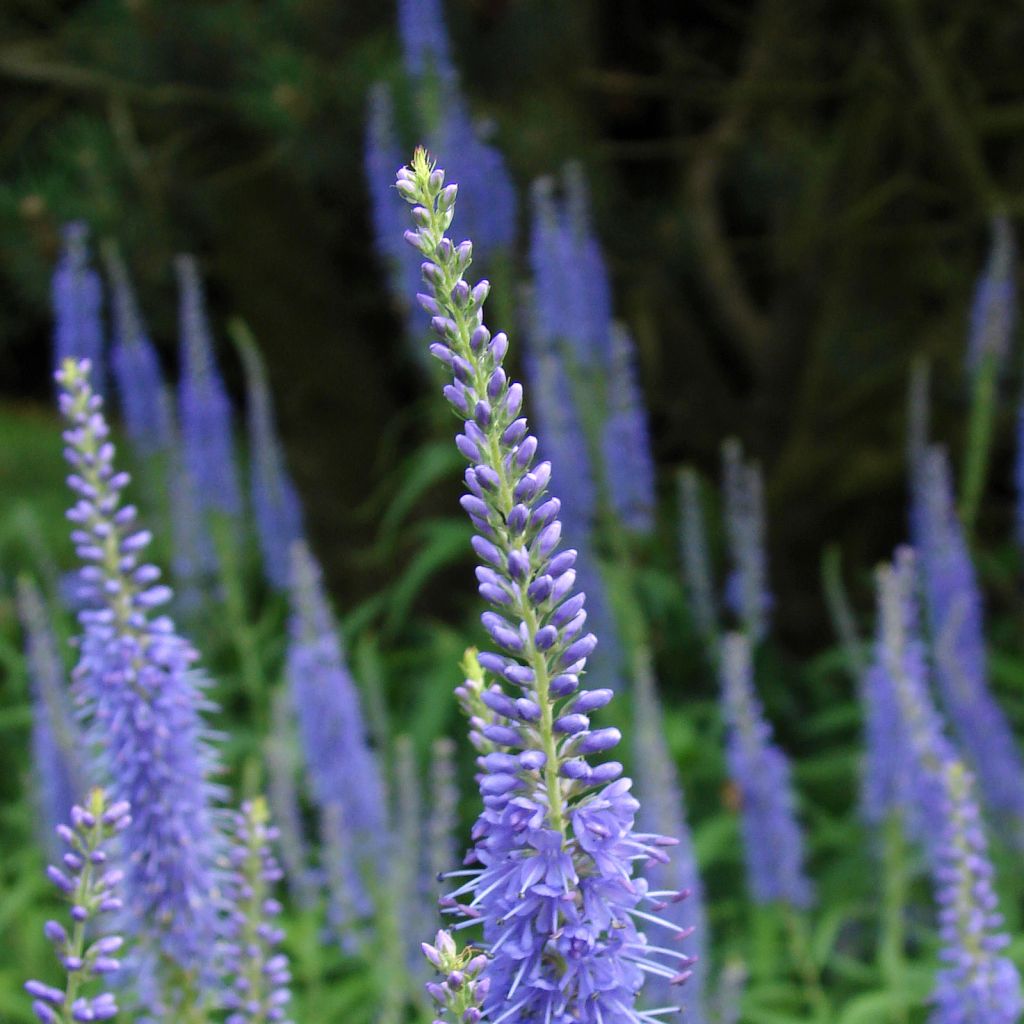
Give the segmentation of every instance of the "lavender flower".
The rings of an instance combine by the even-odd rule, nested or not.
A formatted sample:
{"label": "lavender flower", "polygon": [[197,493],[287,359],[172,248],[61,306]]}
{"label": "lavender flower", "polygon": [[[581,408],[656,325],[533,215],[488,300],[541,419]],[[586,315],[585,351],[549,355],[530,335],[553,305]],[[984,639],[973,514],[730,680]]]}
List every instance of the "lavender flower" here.
{"label": "lavender flower", "polygon": [[79,753],[81,741],[66,692],[66,672],[41,594],[35,584],[24,577],[18,580],[17,602],[25,636],[25,647],[32,694],[32,760],[39,808],[48,838],[60,823],[67,820],[72,807],[85,789],[86,776]]}
{"label": "lavender flower", "polygon": [[277,829],[270,825],[267,804],[263,798],[245,802],[234,816],[228,870],[226,874],[227,934],[223,950],[223,959],[229,987],[224,999],[224,1007],[228,1012],[225,1024],[261,1024],[285,1021],[291,978],[287,956],[278,949],[285,933],[273,922],[283,910],[273,893],[283,874],[272,852],[272,845],[278,838]]}
{"label": "lavender flower", "polygon": [[454,741],[446,737],[439,737],[433,742],[429,808],[425,817],[424,842],[426,854],[424,873],[421,882],[422,897],[430,909],[430,919],[436,919],[440,877],[459,859],[461,853],[457,839],[459,794],[456,773]]}
{"label": "lavender flower", "polygon": [[106,246],[103,252],[112,292],[113,330],[114,340],[111,357],[126,433],[140,454],[145,457],[167,450],[173,442],[173,428],[171,404],[157,354],[145,327],[125,264],[115,246]]}
{"label": "lavender flower", "polygon": [[611,332],[611,373],[608,383],[609,392],[607,416],[604,427],[603,448],[610,502],[621,523],[631,530],[644,533],[650,532],[654,524],[655,498],[655,471],[645,410],[634,363],[635,354],[632,339],[622,327],[614,326]]}
{"label": "lavender flower", "polygon": [[180,607],[191,613],[201,606],[207,591],[216,576],[218,567],[216,553],[200,504],[196,485],[188,468],[182,445],[179,440],[172,448],[169,473],[172,551],[172,569]]}
{"label": "lavender flower", "polygon": [[1024,843],[1024,766],[1009,724],[988,688],[981,596],[964,533],[954,508],[951,476],[945,452],[936,446],[929,450],[915,481],[913,526],[915,530],[935,656],[936,680],[944,706],[975,769],[983,793],[991,808],[1004,818],[1018,843]]}
{"label": "lavender flower", "polygon": [[194,257],[183,255],[176,260],[180,298],[180,327],[181,379],[179,387],[179,421],[186,468],[191,476],[200,508],[236,517],[241,513],[241,501],[233,452],[230,402],[216,364],[200,276]]}
{"label": "lavender flower", "polygon": [[970,313],[967,364],[971,374],[977,374],[986,358],[991,358],[999,367],[1005,363],[1017,317],[1017,301],[1015,277],[1016,246],[1011,223],[1003,213],[993,217],[991,223],[991,245],[987,263],[976,284]]}
{"label": "lavender flower", "polygon": [[490,986],[489,980],[481,975],[487,965],[487,957],[469,948],[459,951],[450,933],[444,930],[438,930],[433,945],[421,943],[422,952],[443,981],[430,983],[425,987],[439,1008],[440,1020],[434,1024],[442,1024],[446,1020],[456,1024],[478,1024],[483,1018],[483,1004]]}
{"label": "lavender flower", "polygon": [[65,225],[62,231],[62,252],[52,280],[52,302],[55,320],[54,351],[56,367],[61,366],[66,358],[90,359],[94,368],[97,390],[103,391],[103,328],[101,316],[102,298],[102,286],[99,276],[89,264],[88,227],[84,222],[76,221]]}
{"label": "lavender flower", "polygon": [[[634,674],[633,702],[635,735],[634,758],[638,790],[642,803],[638,819],[640,826],[650,832],[675,836],[681,840],[669,863],[655,863],[648,870],[648,884],[659,890],[686,893],[688,898],[668,905],[662,913],[682,933],[694,936],[692,947],[696,962],[689,982],[684,1015],[688,1024],[704,1024],[708,1019],[706,1008],[707,971],[706,967],[707,931],[702,884],[691,837],[687,826],[685,801],[674,763],[665,738],[663,718],[649,655],[641,651]],[[652,977],[645,988],[644,999],[653,1008],[672,1003],[672,990],[664,978]]]}
{"label": "lavender flower", "polygon": [[721,671],[724,717],[728,728],[727,757],[731,777],[740,792],[743,845],[751,894],[757,903],[779,902],[804,909],[814,901],[813,888],[805,873],[803,841],[797,818],[789,762],[772,738],[772,731],[754,689],[750,639],[746,634],[730,633],[723,640]]}
{"label": "lavender flower", "polygon": [[210,781],[218,766],[202,714],[211,707],[202,693],[206,682],[192,669],[198,655],[176,632],[170,618],[154,613],[171,598],[171,589],[159,583],[160,570],[140,562],[151,535],[137,526],[137,510],[121,500],[129,475],[117,471],[101,400],[89,384],[89,361],[67,361],[57,376],[61,388],[60,407],[67,424],[65,454],[73,470],[67,481],[78,499],[67,515],[74,525],[72,537],[83,565],[79,572],[80,594],[86,606],[78,613],[82,634],[74,684],[98,758],[95,770],[110,780],[111,799],[130,802],[136,813],[125,834],[127,923],[134,935],[146,931],[166,957],[184,971],[196,971],[207,963],[216,923],[213,896],[216,885],[216,858],[221,844],[212,808],[221,790]]}
{"label": "lavender flower", "polygon": [[687,466],[679,474],[679,501],[681,524],[681,555],[684,582],[690,598],[691,608],[698,631],[708,647],[712,651],[717,647],[718,614],[703,512],[701,505],[700,484],[695,470]]}
{"label": "lavender flower", "polygon": [[472,243],[453,244],[445,234],[453,218],[456,191],[420,150],[398,174],[397,189],[411,205],[416,229],[405,236],[424,256],[423,273],[430,292],[420,298],[439,340],[430,349],[455,377],[443,393],[465,424],[455,442],[469,462],[463,504],[477,532],[472,544],[482,563],[478,571],[481,593],[492,607],[481,618],[498,651],[478,655],[483,669],[517,688],[511,696],[500,684],[480,690],[480,701],[495,717],[473,731],[494,748],[480,758],[484,810],[473,831],[475,866],[446,901],[447,912],[462,919],[456,929],[480,925],[488,959],[480,978],[490,985],[482,1003],[489,1022],[557,1020],[641,1022],[654,1016],[634,1008],[646,973],[683,981],[687,972],[665,965],[663,957],[685,968],[687,957],[650,945],[639,923],[676,928],[647,910],[679,895],[650,892],[643,878],[633,878],[634,864],[647,858],[663,861],[674,840],[633,832],[638,805],[617,761],[592,766],[587,759],[615,747],[621,738],[615,727],[591,729],[589,715],[611,700],[611,690],[579,690],[579,680],[597,639],[585,630],[584,594],[573,592],[575,551],[560,551],[559,501],[546,494],[552,466],[534,462],[537,443],[520,414],[523,394],[502,367],[508,343],[504,333],[492,336],[481,320],[488,283],[471,287],[462,277],[472,260]]}
{"label": "lavender flower", "polygon": [[942,765],[941,783],[944,798],[939,865],[936,875],[936,897],[939,909],[942,967],[938,973],[930,1024],[1016,1024],[1024,1010],[1020,976],[1014,963],[1000,952],[1009,944],[992,883],[993,870],[974,792],[972,777],[961,762],[953,759]]}
{"label": "lavender flower", "polygon": [[307,547],[300,542],[293,547],[290,632],[287,660],[287,673],[314,800],[322,812],[337,803],[336,820],[348,835],[342,840],[350,855],[339,868],[346,871],[352,868],[354,877],[347,883],[353,892],[343,900],[364,908],[367,883],[373,879],[388,844],[387,806],[384,784],[374,752],[369,745],[358,692],[348,669],[321,580],[320,571]]}
{"label": "lavender flower", "polygon": [[266,576],[272,587],[284,590],[288,585],[291,546],[302,537],[302,515],[300,499],[285,465],[284,455],[275,425],[270,390],[264,365],[254,341],[248,333],[240,331],[236,338],[246,371],[249,447],[251,462],[251,497]]}
{"label": "lavender flower", "polygon": [[398,24],[404,63],[407,73],[415,79],[433,77],[449,83],[456,77],[451,55],[447,29],[444,21],[442,0],[398,0]]}
{"label": "lavender flower", "polygon": [[730,548],[731,572],[726,585],[726,602],[754,644],[764,639],[768,631],[768,617],[773,601],[768,586],[765,541],[765,522],[762,475],[758,464],[744,462],[742,449],[738,441],[732,439],[723,444],[723,468],[726,529]]}
{"label": "lavender flower", "polygon": [[118,1008],[113,994],[107,990],[88,996],[81,990],[97,979],[101,981],[122,966],[116,956],[123,946],[123,938],[112,934],[97,934],[102,916],[120,910],[123,905],[117,891],[123,872],[108,866],[108,848],[113,837],[130,826],[129,806],[123,802],[109,804],[102,788],[90,791],[86,807],[73,806],[69,815],[73,826],[60,825],[56,832],[68,849],[62,856],[60,866],[50,865],[46,874],[70,905],[71,930],[54,919],[45,924],[44,933],[53,945],[67,978],[64,989],[59,989],[36,980],[28,981],[24,988],[34,998],[33,1011],[41,1024],[71,1024],[75,1022],[111,1020],[118,1015]]}

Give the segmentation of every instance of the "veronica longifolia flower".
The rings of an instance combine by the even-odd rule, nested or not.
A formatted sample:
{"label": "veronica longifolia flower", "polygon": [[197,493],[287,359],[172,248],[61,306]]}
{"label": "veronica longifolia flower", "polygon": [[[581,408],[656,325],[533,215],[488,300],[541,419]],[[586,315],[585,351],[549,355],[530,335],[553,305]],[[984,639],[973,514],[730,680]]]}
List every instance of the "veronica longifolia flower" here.
{"label": "veronica longifolia flower", "polygon": [[85,807],[74,805],[70,811],[71,826],[59,825],[56,832],[66,848],[59,865],[50,865],[46,874],[70,905],[71,929],[52,919],[45,924],[44,933],[52,944],[68,978],[62,990],[33,979],[24,986],[34,999],[33,1010],[41,1024],[70,1024],[74,1022],[110,1020],[117,1016],[118,1008],[113,994],[106,990],[88,996],[82,991],[97,980],[101,981],[122,966],[117,956],[124,940],[103,928],[103,917],[122,910],[118,889],[123,873],[109,864],[110,839],[130,826],[129,806],[123,802],[110,804],[103,789],[91,790]]}
{"label": "veronica longifolia flower", "polygon": [[976,284],[970,315],[967,361],[969,371],[976,373],[986,359],[991,358],[1000,367],[1006,362],[1017,317],[1017,301],[1015,275],[1016,247],[1011,224],[1006,215],[996,215],[991,221],[991,245],[987,263]]}
{"label": "veronica longifolia flower", "polygon": [[89,359],[93,366],[97,390],[102,391],[103,381],[103,328],[101,316],[102,298],[102,285],[99,276],[89,263],[88,228],[83,222],[73,222],[64,226],[62,233],[62,252],[52,279],[52,302],[55,320],[54,348],[55,366],[60,367],[67,358]]}
{"label": "veronica longifolia flower", "polygon": [[964,533],[955,509],[950,469],[943,449],[936,447],[929,450],[915,478],[913,525],[920,563],[935,658],[936,677],[942,701],[975,770],[985,799],[1003,818],[1019,845],[1024,843],[1024,766],[1008,721],[991,694],[988,684],[981,595]]}
{"label": "veronica longifolia flower", "polygon": [[219,770],[202,713],[210,707],[202,692],[206,682],[193,669],[198,654],[176,633],[173,622],[157,611],[171,599],[171,590],[159,583],[160,570],[141,561],[151,535],[138,526],[136,509],[121,500],[129,475],[117,471],[101,400],[90,388],[88,362],[67,361],[56,377],[61,387],[60,406],[67,425],[65,453],[73,471],[67,479],[78,500],[67,514],[74,526],[72,537],[83,566],[79,571],[81,642],[74,684],[98,758],[96,771],[108,780],[112,800],[131,802],[134,818],[123,836],[126,870],[124,889],[128,924],[134,935],[144,931],[166,957],[185,970],[197,970],[207,963],[216,923],[213,898],[220,837],[214,821],[214,802],[221,794],[210,778]]}
{"label": "veronica longifolia flower", "polygon": [[65,667],[57,648],[57,642],[42,596],[34,583],[24,578],[18,580],[17,603],[25,635],[25,650],[30,680],[32,703],[32,748],[33,776],[36,780],[37,797],[48,841],[54,829],[68,818],[72,807],[86,790],[86,775],[79,753],[82,740],[68,698]]}
{"label": "veronica longifolia flower", "polygon": [[398,25],[405,68],[412,77],[419,79],[433,76],[440,80],[448,82],[456,77],[441,0],[398,0]]}
{"label": "veronica longifolia flower", "polygon": [[140,454],[146,456],[169,448],[173,440],[172,408],[157,354],[145,327],[125,264],[116,248],[108,247],[103,251],[112,293],[112,306],[114,329],[111,359],[126,433]]}
{"label": "veronica longifolia flower", "polygon": [[398,171],[397,189],[410,204],[416,229],[405,236],[422,255],[428,293],[420,297],[437,338],[430,351],[453,373],[444,395],[464,423],[456,442],[469,463],[463,506],[474,525],[480,592],[492,607],[481,618],[497,650],[479,654],[480,666],[513,689],[497,684],[477,690],[481,707],[494,715],[489,721],[477,714],[480,740],[492,748],[481,756],[483,811],[474,829],[474,866],[445,904],[460,928],[480,925],[489,961],[481,976],[489,985],[483,1008],[491,1024],[513,1021],[635,1022],[653,1019],[635,1006],[646,973],[683,981],[687,959],[648,942],[643,926],[677,928],[648,910],[680,895],[653,893],[633,869],[638,860],[664,861],[671,839],[634,832],[637,803],[617,761],[591,765],[590,758],[616,747],[621,737],[616,727],[591,728],[590,716],[612,698],[611,690],[580,690],[580,676],[597,641],[585,628],[584,594],[574,592],[576,551],[560,549],[559,501],[547,494],[551,463],[535,463],[537,444],[521,414],[523,387],[510,381],[502,365],[509,344],[504,334],[491,335],[481,319],[488,282],[470,286],[463,277],[472,259],[472,243],[453,244],[446,232],[453,218],[456,190],[418,149],[411,167]]}
{"label": "veronica longifolia flower", "polygon": [[234,816],[225,880],[227,921],[223,958],[228,985],[223,1007],[228,1011],[225,1024],[267,1024],[274,1021],[287,1024],[285,1007],[290,1000],[290,975],[288,957],[278,948],[285,934],[274,922],[283,909],[274,895],[275,886],[284,877],[271,848],[278,838],[277,830],[271,825],[265,800],[258,798],[244,804]]}
{"label": "veronica longifolia flower", "polygon": [[731,777],[740,793],[743,845],[751,894],[757,903],[782,902],[798,908],[808,907],[813,901],[813,888],[805,873],[803,841],[797,818],[789,761],[773,740],[772,732],[754,688],[750,641],[746,634],[730,633],[723,640],[721,669],[724,715],[728,729],[727,758]]}
{"label": "veronica longifolia flower", "polygon": [[199,508],[238,517],[242,508],[233,449],[230,403],[216,363],[201,281],[194,258],[183,254],[176,260],[180,297],[180,325],[181,377],[179,388],[179,419],[184,462],[193,482]]}
{"label": "veronica longifolia flower", "polygon": [[292,545],[302,537],[302,513],[300,499],[285,464],[283,449],[276,430],[269,385],[264,364],[254,341],[246,336],[238,341],[246,372],[248,433],[251,464],[251,498],[266,577],[272,586],[279,589],[287,588],[290,572],[290,553]]}
{"label": "veronica longifolia flower", "polygon": [[681,471],[679,478],[679,501],[681,525],[681,556],[684,582],[690,598],[694,619],[701,636],[711,651],[718,645],[718,612],[700,491],[700,484],[696,471],[688,466]]}

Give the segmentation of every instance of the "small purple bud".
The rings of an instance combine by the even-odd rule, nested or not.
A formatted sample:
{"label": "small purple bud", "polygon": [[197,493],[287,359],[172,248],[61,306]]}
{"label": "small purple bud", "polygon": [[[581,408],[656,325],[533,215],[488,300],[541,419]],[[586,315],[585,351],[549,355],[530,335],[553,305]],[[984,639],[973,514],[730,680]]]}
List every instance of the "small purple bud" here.
{"label": "small purple bud", "polygon": [[579,741],[578,749],[581,754],[591,754],[611,749],[621,741],[621,733],[617,728],[609,727],[590,732]]}

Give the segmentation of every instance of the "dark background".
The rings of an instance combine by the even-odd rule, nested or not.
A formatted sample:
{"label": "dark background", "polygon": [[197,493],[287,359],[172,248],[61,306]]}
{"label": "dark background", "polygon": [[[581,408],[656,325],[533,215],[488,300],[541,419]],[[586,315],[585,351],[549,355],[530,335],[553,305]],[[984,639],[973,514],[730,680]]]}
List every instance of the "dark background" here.
{"label": "dark background", "polygon": [[[904,397],[909,360],[921,350],[934,358],[934,433],[960,451],[967,394],[962,357],[973,278],[984,260],[992,211],[1024,212],[1019,182],[1024,161],[1024,20],[1013,4],[771,0],[758,4],[536,0],[448,0],[445,6],[464,89],[477,116],[490,118],[523,197],[532,179],[578,157],[587,171],[620,314],[637,338],[664,494],[661,544],[674,546],[672,468],[689,460],[716,477],[720,440],[738,434],[767,472],[770,552],[780,636],[795,648],[820,648],[828,633],[817,580],[822,545],[840,540],[866,610],[870,567],[904,535]],[[48,280],[62,222],[80,216],[123,246],[169,370],[176,350],[171,256],[181,249],[199,254],[217,325],[238,314],[251,324],[267,357],[289,458],[342,608],[375,591],[387,567],[365,556],[404,459],[436,428],[430,385],[410,359],[372,244],[362,160],[366,92],[372,82],[398,76],[399,56],[392,3],[297,0],[207,2],[2,0],[0,11],[0,378],[5,403],[50,402]],[[981,535],[1005,538],[1010,529],[1010,403],[1006,403]],[[240,395],[240,366],[227,343],[220,352],[229,384]],[[454,478],[425,504],[451,513],[458,484]],[[422,600],[448,600],[444,574]],[[1018,353],[1005,392],[1016,399]],[[413,541],[393,553],[397,564],[410,557]]]}

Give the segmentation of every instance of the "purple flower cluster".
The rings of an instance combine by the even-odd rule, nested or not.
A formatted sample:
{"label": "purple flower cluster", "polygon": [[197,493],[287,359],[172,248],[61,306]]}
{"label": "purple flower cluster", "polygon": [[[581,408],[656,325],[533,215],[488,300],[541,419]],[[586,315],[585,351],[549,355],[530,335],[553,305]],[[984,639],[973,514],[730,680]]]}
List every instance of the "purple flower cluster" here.
{"label": "purple flower cluster", "polygon": [[59,368],[67,358],[89,359],[93,364],[97,390],[102,392],[103,380],[103,363],[102,285],[99,276],[89,263],[88,229],[85,223],[76,221],[65,225],[62,232],[62,245],[61,256],[52,278],[52,300],[55,322],[54,348],[55,364]]}
{"label": "purple flower cluster", "polygon": [[737,618],[754,645],[768,636],[768,617],[774,600],[769,590],[765,540],[765,520],[762,473],[757,463],[745,461],[740,443],[733,438],[723,445],[723,484],[726,531],[729,542],[731,570],[726,586],[726,603]]}
{"label": "purple flower cluster", "polygon": [[343,831],[333,838],[330,846],[336,853],[344,851],[344,859],[335,867],[343,872],[348,895],[341,900],[335,890],[336,904],[352,903],[358,911],[368,909],[367,890],[383,860],[390,836],[384,783],[374,751],[369,744],[358,692],[347,666],[333,618],[323,589],[320,570],[307,547],[299,542],[292,550],[291,611],[287,672],[313,797],[321,811],[325,830],[332,822]]}
{"label": "purple flower cluster", "polygon": [[144,324],[125,264],[116,248],[109,247],[103,252],[112,293],[113,339],[111,358],[126,433],[141,456],[147,456],[168,450],[172,444],[174,431],[172,405],[157,354]]}
{"label": "purple flower cluster", "polygon": [[162,954],[186,971],[206,965],[216,925],[214,902],[220,841],[213,806],[221,791],[210,779],[218,768],[202,713],[210,707],[203,694],[205,682],[193,669],[197,654],[176,632],[171,619],[157,612],[172,596],[156,567],[141,562],[151,534],[138,526],[136,508],[121,501],[129,476],[114,469],[115,451],[99,398],[90,387],[88,361],[67,361],[58,374],[61,410],[67,424],[65,453],[72,470],[67,480],[78,499],[68,513],[77,553],[83,564],[79,574],[81,640],[74,684],[97,759],[95,770],[109,781],[112,800],[129,802],[136,811],[124,837],[127,923],[133,934],[154,936]]}
{"label": "purple flower cluster", "polygon": [[679,475],[679,507],[681,526],[680,548],[684,583],[689,596],[693,617],[699,633],[710,650],[717,646],[719,617],[703,510],[701,503],[700,484],[696,471],[686,466]]}
{"label": "purple flower cluster", "polygon": [[481,618],[498,651],[479,654],[482,669],[514,687],[511,694],[498,683],[479,690],[480,704],[493,716],[473,728],[492,749],[480,758],[483,811],[474,828],[473,861],[465,882],[445,900],[447,912],[462,919],[456,928],[480,925],[489,961],[481,976],[489,985],[483,1007],[489,1021],[636,1022],[654,1019],[635,1005],[646,973],[682,982],[688,958],[649,943],[641,926],[676,928],[644,907],[660,908],[681,894],[653,892],[634,872],[635,861],[666,859],[665,848],[676,841],[633,831],[638,805],[617,761],[591,765],[589,758],[614,748],[622,738],[616,727],[591,728],[591,715],[611,700],[611,690],[580,690],[580,676],[597,641],[586,629],[585,594],[574,592],[576,551],[560,549],[559,501],[547,494],[552,465],[535,461],[537,443],[521,413],[523,390],[502,367],[508,344],[505,334],[490,335],[481,318],[488,282],[471,287],[464,279],[474,249],[469,241],[456,245],[445,234],[453,218],[457,186],[447,185],[421,148],[398,174],[397,189],[410,204],[416,229],[405,236],[424,258],[422,269],[429,293],[419,296],[437,338],[430,350],[454,376],[443,393],[464,424],[455,442],[469,463],[463,506],[474,525],[480,593],[492,607]]}
{"label": "purple flower cluster", "polygon": [[772,737],[772,732],[754,688],[750,637],[741,633],[729,633],[723,639],[721,665],[723,712],[727,727],[727,760],[731,777],[740,794],[743,845],[751,896],[759,904],[778,902],[804,909],[814,901],[813,887],[805,872],[803,841],[797,818],[789,762]]}
{"label": "purple flower cluster", "polygon": [[976,284],[970,313],[967,355],[967,364],[971,374],[977,374],[986,358],[991,358],[1000,367],[1006,362],[1017,317],[1017,301],[1015,277],[1016,246],[1011,223],[1004,213],[991,218],[991,245],[987,263]]}
{"label": "purple flower cluster", "polygon": [[981,594],[964,532],[955,509],[951,475],[945,451],[935,446],[927,452],[915,479],[913,522],[933,645],[936,678],[941,699],[973,766],[986,801],[1002,817],[1017,843],[1024,843],[1024,764],[1008,721],[988,688]]}
{"label": "purple flower cluster", "polygon": [[227,913],[226,937],[222,951],[228,986],[223,1002],[228,1014],[224,1024],[267,1024],[286,1021],[286,1007],[291,997],[288,957],[278,949],[285,933],[273,922],[283,909],[273,894],[274,886],[284,877],[270,847],[278,838],[277,829],[270,825],[266,801],[258,798],[243,804],[234,817],[225,882]]}
{"label": "purple flower cluster", "polygon": [[281,590],[287,589],[290,573],[290,554],[293,544],[303,536],[301,503],[285,463],[283,450],[276,431],[270,390],[263,361],[253,339],[246,336],[239,339],[239,346],[246,372],[251,499],[265,573],[270,585]]}
{"label": "purple flower cluster", "polygon": [[48,838],[59,824],[67,820],[72,807],[85,790],[85,773],[79,753],[81,740],[66,689],[66,673],[42,596],[35,584],[26,579],[18,579],[17,603],[25,637],[25,650],[30,679],[32,702],[32,752],[34,769],[38,779],[36,788],[40,814]]}
{"label": "purple flower cluster", "polygon": [[444,21],[442,0],[398,0],[397,10],[399,34],[401,42],[404,66],[411,77],[418,79],[428,79],[432,77],[443,82],[451,82],[456,78],[446,26]]}
{"label": "purple flower cluster", "polygon": [[199,509],[236,517],[241,513],[241,499],[232,445],[231,407],[224,384],[216,364],[210,328],[207,317],[202,285],[195,259],[183,254],[176,261],[180,299],[180,350],[181,380],[179,386],[179,419],[184,465],[191,477]]}
{"label": "purple flower cluster", "polygon": [[53,946],[68,980],[63,990],[36,980],[27,981],[25,988],[34,999],[33,1010],[41,1024],[71,1024],[77,1022],[112,1020],[119,1012],[113,993],[104,990],[93,996],[82,994],[82,989],[94,981],[103,980],[121,968],[121,961],[117,957],[124,940],[118,935],[97,933],[102,916],[119,912],[123,906],[117,891],[123,874],[120,869],[110,867],[108,852],[111,838],[129,828],[131,821],[128,804],[123,802],[109,804],[103,790],[98,788],[90,791],[87,808],[72,806],[70,814],[71,826],[61,824],[56,832],[66,848],[59,865],[50,865],[46,875],[70,904],[71,930],[56,920],[48,920],[43,931]]}
{"label": "purple flower cluster", "polygon": [[[692,840],[686,820],[686,803],[672,756],[665,738],[664,725],[650,658],[643,657],[634,675],[633,703],[634,715],[634,759],[638,792],[642,800],[638,822],[646,831],[678,837],[679,841],[670,861],[652,864],[647,871],[648,883],[656,889],[686,893],[687,897],[666,907],[662,913],[681,933],[694,936],[691,944],[695,961],[687,989],[684,1017],[689,1024],[702,1024],[709,1019],[707,1008],[707,927],[703,897],[703,888]],[[645,1003],[653,1008],[673,1003],[673,992],[666,979],[655,976],[648,981],[644,994]]]}

